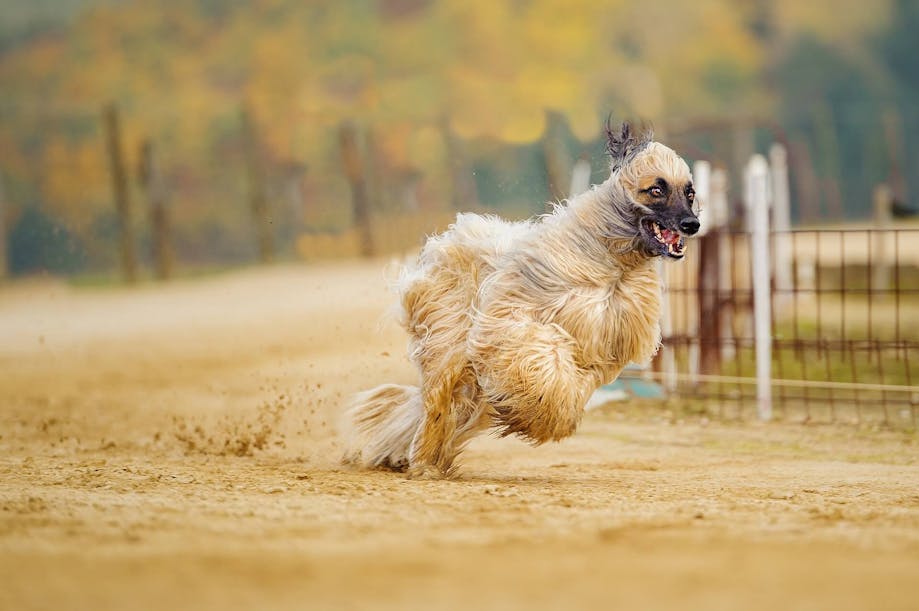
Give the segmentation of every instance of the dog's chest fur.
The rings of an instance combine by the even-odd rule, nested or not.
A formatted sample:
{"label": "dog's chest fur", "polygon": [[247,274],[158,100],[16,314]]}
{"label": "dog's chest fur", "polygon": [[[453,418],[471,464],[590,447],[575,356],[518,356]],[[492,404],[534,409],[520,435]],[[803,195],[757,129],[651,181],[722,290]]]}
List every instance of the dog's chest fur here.
{"label": "dog's chest fur", "polygon": [[613,255],[605,248],[587,256],[567,238],[556,239],[550,234],[533,236],[520,242],[512,255],[505,258],[483,283],[478,309],[487,316],[503,319],[529,320],[556,328],[561,339],[571,346],[578,367],[595,372],[599,385],[616,377],[623,367],[632,362],[646,363],[656,352],[660,343],[661,281],[654,260],[632,253]]}
{"label": "dog's chest fur", "polygon": [[555,287],[546,287],[532,295],[533,317],[541,323],[557,325],[574,340],[579,365],[585,368],[596,369],[603,384],[630,362],[645,363],[656,353],[660,342],[661,282],[653,262],[648,259],[622,267],[595,266],[579,279],[559,277]]}
{"label": "dog's chest fur", "polygon": [[556,323],[573,337],[579,349],[581,364],[587,367],[610,367],[617,370],[630,362],[646,362],[654,355],[660,342],[660,278],[650,262],[640,269],[616,270],[605,286],[573,287],[563,299],[563,305],[555,312],[551,322]]}

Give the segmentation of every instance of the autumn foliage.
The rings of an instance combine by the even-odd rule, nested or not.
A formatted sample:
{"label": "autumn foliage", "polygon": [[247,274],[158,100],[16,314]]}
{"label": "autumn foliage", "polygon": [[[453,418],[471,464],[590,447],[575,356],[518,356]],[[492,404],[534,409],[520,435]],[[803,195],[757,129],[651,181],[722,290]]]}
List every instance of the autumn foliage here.
{"label": "autumn foliage", "polygon": [[[247,200],[250,189],[245,147],[254,147],[278,247],[289,255],[305,236],[351,231],[353,221],[347,176],[342,167],[339,132],[344,123],[356,126],[373,216],[444,216],[453,205],[500,207],[512,214],[538,212],[549,195],[540,145],[550,117],[558,116],[569,158],[585,153],[602,167],[597,137],[607,114],[653,119],[663,129],[702,117],[741,118],[773,116],[783,110],[771,73],[792,41],[805,34],[832,48],[890,27],[890,7],[885,3],[868,12],[859,2],[813,3],[715,0],[642,2],[619,0],[504,0],[477,3],[462,0],[228,1],[197,0],[192,2],[136,0],[116,3],[91,3],[61,22],[5,45],[0,55],[0,172],[5,179],[7,227],[14,227],[28,207],[61,226],[88,267],[106,268],[115,262],[116,223],[101,118],[104,104],[118,106],[135,205],[144,202],[136,176],[143,141],[154,143],[168,201],[178,258],[186,263],[252,260],[256,247]],[[240,118],[245,107],[255,132],[248,144]],[[699,141],[702,152],[718,155],[717,144]],[[140,239],[150,241],[146,228],[139,227]],[[471,178],[474,192],[459,183]]]}

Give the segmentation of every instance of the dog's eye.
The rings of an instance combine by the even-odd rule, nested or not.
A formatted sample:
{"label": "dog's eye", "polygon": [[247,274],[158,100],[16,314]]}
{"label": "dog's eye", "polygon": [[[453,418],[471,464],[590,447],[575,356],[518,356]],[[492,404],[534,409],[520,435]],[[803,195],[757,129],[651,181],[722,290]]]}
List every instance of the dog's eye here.
{"label": "dog's eye", "polygon": [[652,197],[658,198],[663,196],[664,195],[663,191],[660,187],[656,186],[650,188],[649,193]]}
{"label": "dog's eye", "polygon": [[688,201],[692,202],[694,201],[695,193],[693,189],[689,189],[686,193],[686,198],[687,196]]}

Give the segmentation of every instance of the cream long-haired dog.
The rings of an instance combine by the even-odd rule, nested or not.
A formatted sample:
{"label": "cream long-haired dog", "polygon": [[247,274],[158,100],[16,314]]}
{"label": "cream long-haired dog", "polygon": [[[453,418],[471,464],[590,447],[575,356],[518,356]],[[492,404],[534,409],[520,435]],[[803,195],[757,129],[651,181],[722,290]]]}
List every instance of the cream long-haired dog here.
{"label": "cream long-haired dog", "polygon": [[492,216],[461,214],[447,231],[428,239],[413,267],[402,270],[398,285],[402,323],[410,336],[409,353],[420,372],[420,386],[386,384],[357,395],[347,414],[351,436],[346,462],[407,471],[410,477],[443,477],[453,474],[455,458],[473,436],[491,427],[503,436],[515,434],[535,444],[563,439],[575,432],[589,397],[597,387],[615,379],[629,362],[648,362],[660,345],[661,281],[655,265],[656,257],[682,258],[685,237],[697,233],[700,224],[693,210],[694,194],[689,166],[671,149],[651,140],[650,130],[636,134],[627,122],[618,130],[607,129],[612,174],[605,182],[555,208],[554,212],[526,222],[511,223]]}

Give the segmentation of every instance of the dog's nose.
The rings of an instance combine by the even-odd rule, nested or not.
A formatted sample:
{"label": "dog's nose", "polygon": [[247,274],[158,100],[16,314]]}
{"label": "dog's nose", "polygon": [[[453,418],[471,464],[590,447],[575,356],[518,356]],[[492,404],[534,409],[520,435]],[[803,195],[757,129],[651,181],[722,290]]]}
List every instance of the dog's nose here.
{"label": "dog's nose", "polygon": [[700,221],[695,217],[691,216],[685,218],[680,221],[680,229],[685,233],[689,235],[693,235],[699,230],[700,226]]}

